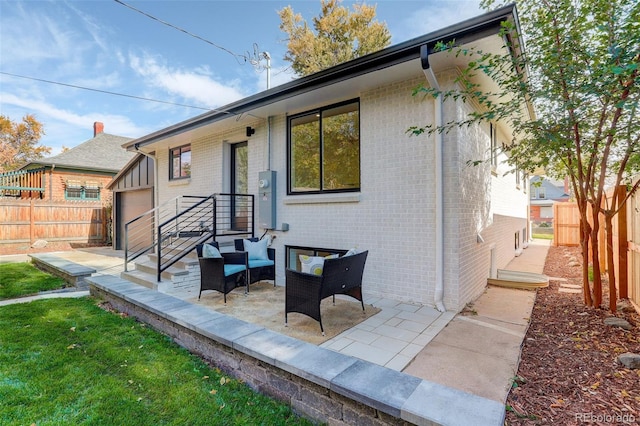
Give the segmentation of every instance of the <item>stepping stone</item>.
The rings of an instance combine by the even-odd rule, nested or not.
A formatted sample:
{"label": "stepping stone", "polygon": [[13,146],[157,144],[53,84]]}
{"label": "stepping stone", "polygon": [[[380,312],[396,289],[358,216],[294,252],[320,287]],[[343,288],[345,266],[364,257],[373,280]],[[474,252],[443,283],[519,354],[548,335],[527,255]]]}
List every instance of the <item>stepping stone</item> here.
{"label": "stepping stone", "polygon": [[625,330],[630,330],[633,328],[631,324],[624,319],[623,318],[613,317],[609,317],[604,320],[604,324],[621,328]]}
{"label": "stepping stone", "polygon": [[560,288],[559,291],[560,293],[577,294],[581,293],[583,291],[579,289],[564,288]]}
{"label": "stepping stone", "polygon": [[640,369],[640,355],[632,353],[625,353],[618,356],[618,361],[622,364],[627,368],[632,369]]}

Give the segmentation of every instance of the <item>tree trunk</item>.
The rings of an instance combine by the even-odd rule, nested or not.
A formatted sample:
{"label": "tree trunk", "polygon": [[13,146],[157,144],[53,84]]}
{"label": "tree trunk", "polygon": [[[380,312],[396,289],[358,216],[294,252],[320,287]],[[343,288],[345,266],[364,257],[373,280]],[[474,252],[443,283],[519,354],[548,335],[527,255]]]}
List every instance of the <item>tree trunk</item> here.
{"label": "tree trunk", "polygon": [[589,279],[588,269],[589,261],[589,255],[590,227],[586,218],[586,213],[583,217],[581,213],[580,223],[580,227],[582,238],[581,237],[582,265],[583,289],[584,304],[588,306],[593,306],[593,301]]}

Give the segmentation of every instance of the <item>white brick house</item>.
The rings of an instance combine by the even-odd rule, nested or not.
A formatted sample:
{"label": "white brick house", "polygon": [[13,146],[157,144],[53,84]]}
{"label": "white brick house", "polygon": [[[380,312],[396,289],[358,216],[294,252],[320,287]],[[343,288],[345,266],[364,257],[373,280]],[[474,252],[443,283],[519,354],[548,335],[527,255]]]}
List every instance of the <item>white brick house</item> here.
{"label": "white brick house", "polygon": [[[277,237],[271,246],[277,250],[277,284],[284,285],[284,270],[289,259],[296,259],[296,248],[346,250],[353,247],[369,250],[363,285],[364,294],[420,303],[456,311],[483,291],[488,277],[515,257],[516,249],[527,239],[529,200],[525,178],[518,183],[514,174],[505,174],[509,167],[499,161],[472,167],[466,161],[489,158],[493,128],[494,143],[511,141],[511,132],[500,123],[460,129],[441,136],[408,136],[408,127],[437,121],[441,110],[443,122],[462,116],[473,106],[412,96],[412,90],[420,84],[450,86],[460,64],[446,53],[432,53],[435,42],[453,39],[494,51],[502,51],[504,42],[498,35],[501,20],[517,21],[513,5],[268,90],[130,142],[126,147],[155,157],[157,205],[178,196],[236,192],[246,178],[248,192],[259,198],[259,171],[276,171],[275,201],[276,211],[275,229],[265,229],[255,224],[256,237],[266,232]],[[331,156],[330,122],[354,116],[356,144],[349,153],[357,159],[347,167],[342,156]],[[304,141],[297,130],[308,129],[318,147],[327,144],[319,157],[300,156]],[[237,152],[246,153],[246,176],[232,175]],[[187,172],[169,167],[181,158],[191,165]],[[311,172],[321,172],[315,185],[299,176]],[[317,168],[299,165],[310,157]],[[289,225],[289,231],[280,231],[282,222]]]}

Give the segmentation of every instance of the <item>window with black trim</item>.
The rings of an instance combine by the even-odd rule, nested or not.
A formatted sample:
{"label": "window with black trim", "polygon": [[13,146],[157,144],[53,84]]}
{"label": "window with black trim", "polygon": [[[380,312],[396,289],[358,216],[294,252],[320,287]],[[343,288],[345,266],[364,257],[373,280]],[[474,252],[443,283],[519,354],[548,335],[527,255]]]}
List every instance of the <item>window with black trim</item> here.
{"label": "window with black trim", "polygon": [[190,144],[170,149],[170,158],[169,165],[170,163],[169,179],[171,180],[189,178],[191,174],[191,146]]}
{"label": "window with black trim", "polygon": [[360,189],[360,145],[359,100],[333,105],[292,116],[288,120],[288,194],[336,192],[356,191]]}
{"label": "window with black trim", "polygon": [[301,255],[325,257],[337,254],[340,256],[344,255],[349,250],[335,249],[319,248],[295,246],[285,246],[285,268],[301,271],[301,264],[299,256]]}

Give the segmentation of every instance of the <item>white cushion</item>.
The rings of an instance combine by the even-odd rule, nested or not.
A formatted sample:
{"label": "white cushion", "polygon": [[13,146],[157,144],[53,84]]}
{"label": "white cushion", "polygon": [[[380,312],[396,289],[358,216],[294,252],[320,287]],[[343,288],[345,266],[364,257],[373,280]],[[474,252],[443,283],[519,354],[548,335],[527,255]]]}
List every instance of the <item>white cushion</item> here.
{"label": "white cushion", "polygon": [[254,242],[244,239],[243,241],[244,247],[244,251],[248,252],[248,256],[249,260],[269,260],[268,256],[267,247],[268,240],[265,239]]}
{"label": "white cushion", "polygon": [[202,254],[204,258],[221,258],[222,256],[218,249],[212,245],[208,244],[204,244],[202,250]]}
{"label": "white cushion", "polygon": [[338,254],[335,254],[324,257],[317,256],[299,255],[301,264],[301,272],[312,274],[320,276],[322,275],[324,263],[325,259],[339,258]]}
{"label": "white cushion", "polygon": [[353,255],[358,254],[361,252],[356,248],[354,247],[347,251],[343,256],[344,257]]}

